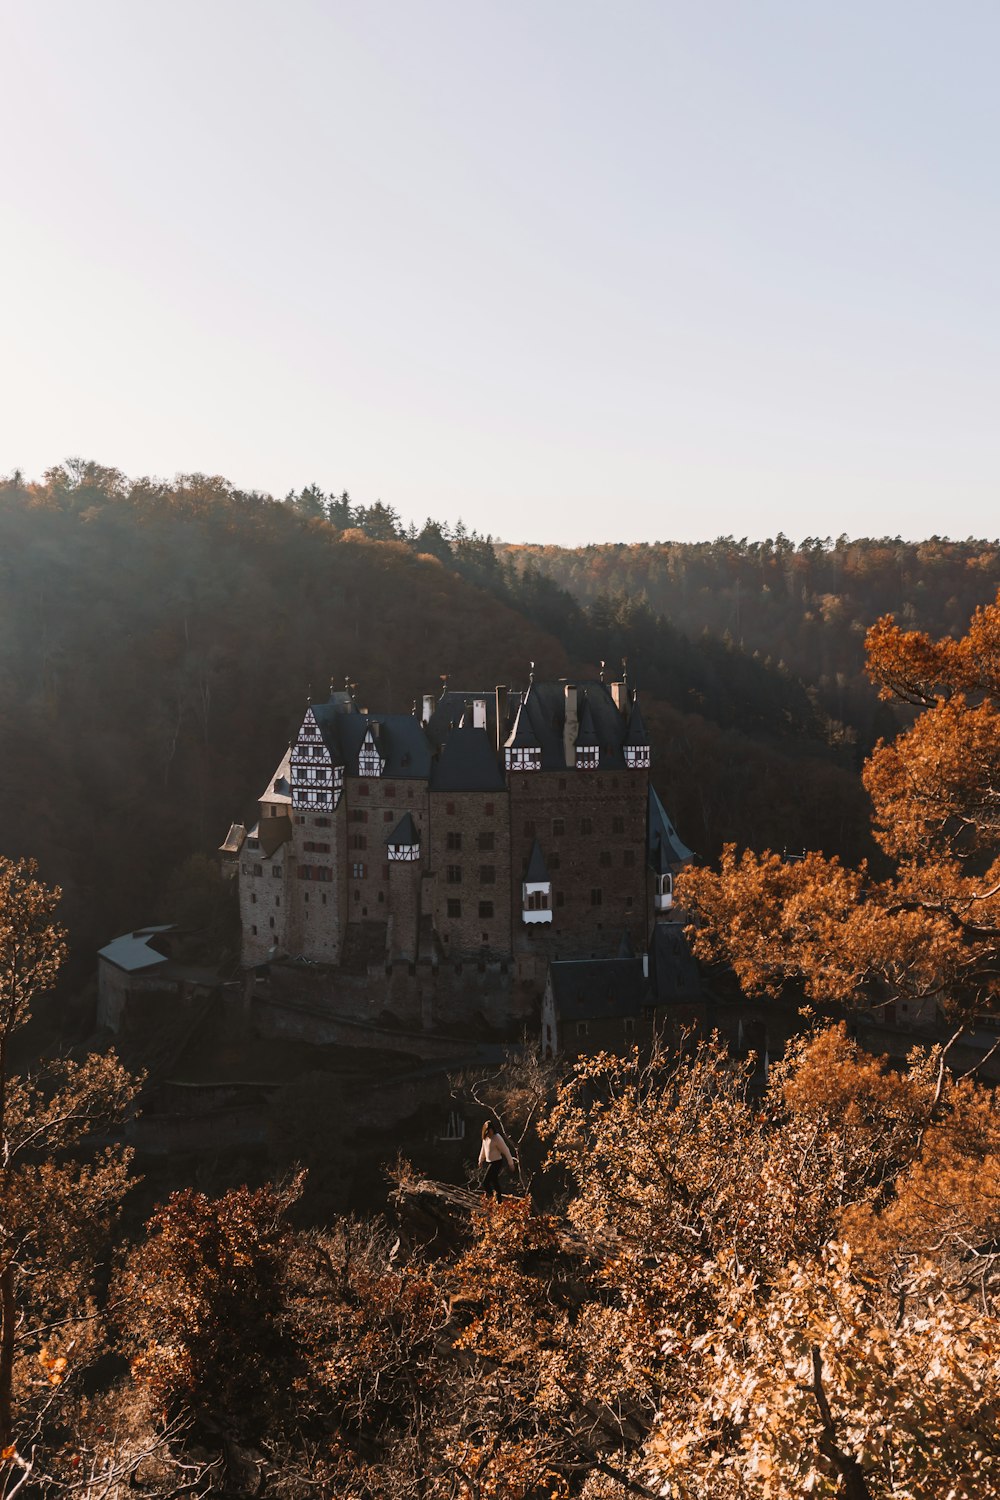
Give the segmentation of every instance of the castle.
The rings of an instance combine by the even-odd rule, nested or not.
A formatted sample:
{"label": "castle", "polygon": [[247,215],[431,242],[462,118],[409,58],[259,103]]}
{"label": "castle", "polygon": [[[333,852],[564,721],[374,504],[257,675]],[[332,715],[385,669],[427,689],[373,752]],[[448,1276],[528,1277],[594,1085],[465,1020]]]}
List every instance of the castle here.
{"label": "castle", "polygon": [[511,988],[539,996],[551,960],[609,958],[625,940],[645,952],[653,923],[671,916],[673,875],[690,859],[649,781],[650,745],[641,709],[624,671],[619,681],[529,682],[527,689],[453,690],[427,697],[409,714],[372,714],[358,706],[350,683],[322,703],[309,703],[300,729],[259,800],[256,824],[234,824],[220,852],[238,873],[243,963],[248,968],[284,959],[336,967],[343,973],[460,969],[466,963],[511,976]]}

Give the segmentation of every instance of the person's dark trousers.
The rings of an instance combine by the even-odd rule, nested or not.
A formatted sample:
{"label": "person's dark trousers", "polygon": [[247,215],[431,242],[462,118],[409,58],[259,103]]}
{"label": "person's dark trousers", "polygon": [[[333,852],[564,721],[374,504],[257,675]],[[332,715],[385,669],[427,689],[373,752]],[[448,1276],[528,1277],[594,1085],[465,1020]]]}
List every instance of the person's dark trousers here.
{"label": "person's dark trousers", "polygon": [[501,1183],[501,1174],[503,1167],[503,1162],[498,1160],[487,1164],[485,1176],[483,1182],[483,1190],[487,1195],[491,1194],[498,1199],[502,1198]]}

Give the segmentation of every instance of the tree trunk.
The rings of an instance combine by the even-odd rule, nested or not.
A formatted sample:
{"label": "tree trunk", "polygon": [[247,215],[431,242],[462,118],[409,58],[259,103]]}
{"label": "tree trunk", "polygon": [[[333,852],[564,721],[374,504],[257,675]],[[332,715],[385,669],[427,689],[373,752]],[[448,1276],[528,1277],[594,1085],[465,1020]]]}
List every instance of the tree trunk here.
{"label": "tree trunk", "polygon": [[8,1260],[0,1272],[0,1452],[13,1445],[13,1376],[16,1310],[15,1299],[15,1270],[12,1262]]}

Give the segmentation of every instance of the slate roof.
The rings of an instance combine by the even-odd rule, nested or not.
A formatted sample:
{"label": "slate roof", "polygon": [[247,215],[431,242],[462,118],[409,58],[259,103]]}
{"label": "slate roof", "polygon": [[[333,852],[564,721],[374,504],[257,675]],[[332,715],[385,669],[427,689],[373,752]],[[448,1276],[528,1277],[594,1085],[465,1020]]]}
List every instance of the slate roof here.
{"label": "slate roof", "polygon": [[505,748],[542,748],[542,733],[535,720],[532,701],[532,689],[521,702],[517,710],[512,730],[505,742]]}
{"label": "slate roof", "polygon": [[655,1003],[659,1005],[697,999],[701,996],[701,983],[698,965],[691,951],[682,922],[660,922],[654,925],[650,950],[650,977]]}
{"label": "slate roof", "polygon": [[664,874],[693,860],[693,854],[680,839],[655,790],[650,783],[648,797],[648,852],[649,862],[655,873]]}
{"label": "slate roof", "polygon": [[[493,746],[497,745],[497,717],[496,688],[462,691],[449,689],[442,693],[426,727],[426,734],[435,748],[440,748],[446,741],[453,725],[458,726],[464,718],[471,724],[470,706],[474,700],[485,700],[487,718],[486,731]],[[501,744],[507,735],[508,727],[505,723],[500,740]]]}
{"label": "slate roof", "polygon": [[550,876],[544,860],[537,838],[533,842],[523,883],[538,884],[550,882]]}
{"label": "slate roof", "polygon": [[648,746],[650,742],[637,697],[634,697],[628,723],[628,731],[625,743],[631,746]]}
{"label": "slate roof", "polygon": [[615,958],[611,959],[561,960],[550,962],[549,973],[557,1015],[562,1021],[607,1019],[638,1015],[648,998],[648,982],[643,974],[642,958]]}
{"label": "slate roof", "polygon": [[593,713],[590,706],[589,694],[585,691],[583,697],[582,706],[579,712],[579,724],[576,739],[576,746],[585,748],[600,745],[596,732]]}
{"label": "slate roof", "polygon": [[377,726],[374,737],[385,766],[382,775],[387,778],[427,780],[431,771],[432,747],[418,720],[411,714],[361,714],[346,693],[332,695],[337,701],[312,706],[321,734],[335,765],[342,765],[347,775],[357,775],[358,755],[369,727]]}
{"label": "slate roof", "polygon": [[420,837],[412,816],[408,811],[403,816],[384,840],[388,845],[401,846],[415,846],[420,844]]}
{"label": "slate roof", "polygon": [[127,972],[136,972],[161,966],[169,962],[168,956],[156,950],[151,944],[155,937],[176,930],[172,923],[140,929],[118,937],[100,950],[98,956]]}
{"label": "slate roof", "polygon": [[487,730],[464,726],[451,730],[431,773],[430,790],[443,792],[478,791],[505,791],[506,784],[494,745]]}

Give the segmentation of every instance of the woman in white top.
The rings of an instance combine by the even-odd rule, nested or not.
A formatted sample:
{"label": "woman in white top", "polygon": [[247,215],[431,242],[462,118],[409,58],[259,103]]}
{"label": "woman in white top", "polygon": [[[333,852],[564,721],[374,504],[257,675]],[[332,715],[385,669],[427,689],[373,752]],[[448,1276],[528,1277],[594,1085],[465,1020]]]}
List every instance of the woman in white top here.
{"label": "woman in white top", "polygon": [[488,1194],[493,1194],[498,1200],[501,1196],[500,1176],[505,1162],[511,1172],[514,1172],[514,1162],[508,1147],[502,1136],[499,1132],[493,1119],[487,1119],[482,1128],[482,1142],[478,1165],[486,1165],[486,1171],[483,1183],[483,1190]]}

